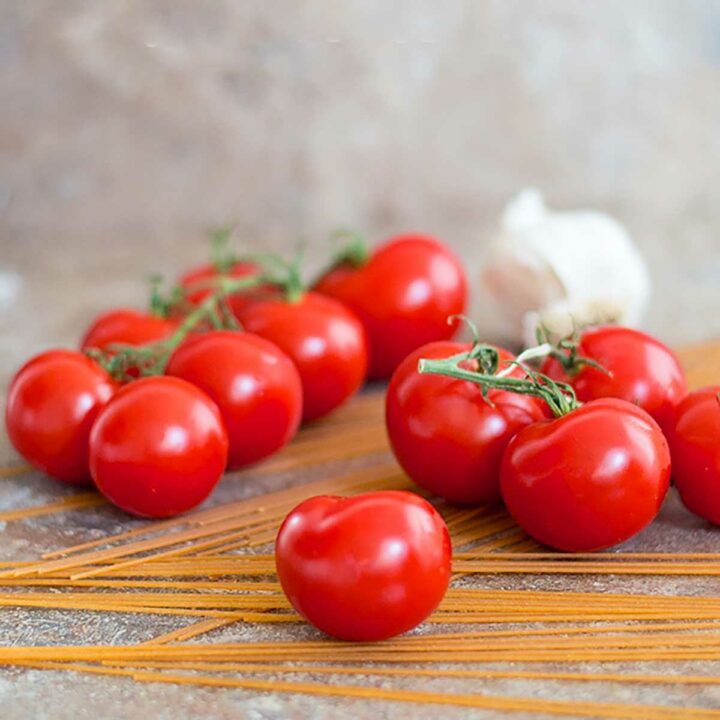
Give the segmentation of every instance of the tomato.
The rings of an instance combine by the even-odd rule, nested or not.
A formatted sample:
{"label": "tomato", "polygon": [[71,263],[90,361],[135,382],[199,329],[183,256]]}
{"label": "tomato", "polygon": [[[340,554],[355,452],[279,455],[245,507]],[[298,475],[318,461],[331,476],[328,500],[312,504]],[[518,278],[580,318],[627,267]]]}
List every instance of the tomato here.
{"label": "tomato", "polygon": [[290,358],[271,342],[253,334],[231,331],[211,331],[204,334],[189,337],[171,357],[166,370],[167,375],[179,377],[199,387],[215,401],[221,413],[229,438],[229,467],[237,468],[256,462],[284,446],[296,433],[302,414],[302,388],[298,371]]}
{"label": "tomato", "polygon": [[303,420],[312,420],[329,413],[355,393],[364,381],[367,364],[367,348],[363,329],[355,316],[339,302],[319,294],[308,292],[295,302],[282,299],[263,300],[248,306],[238,317],[247,331],[261,336],[274,343],[290,357],[298,368],[303,388]]}
{"label": "tomato", "polygon": [[604,326],[583,331],[578,347],[578,354],[599,363],[608,373],[587,365],[582,366],[574,376],[568,377],[557,360],[551,358],[545,362],[542,371],[553,379],[568,381],[574,388],[579,400],[584,402],[603,397],[613,397],[637,404],[646,411],[663,427],[672,419],[673,407],[688,393],[685,376],[677,358],[671,350],[654,338],[637,330],[619,326]]}
{"label": "tomato", "polygon": [[[256,264],[249,262],[235,262],[227,271],[222,272],[213,264],[202,265],[187,272],[179,278],[179,285],[187,290],[186,300],[193,305],[198,305],[213,292],[211,287],[202,288],[203,284],[209,284],[214,280],[222,276],[226,276],[233,279],[248,278],[258,273],[260,269]],[[234,294],[228,297],[228,305],[236,316],[258,298],[273,292],[274,288],[269,285],[261,285],[248,291]]]}
{"label": "tomato", "polygon": [[21,368],[10,384],[6,408],[6,425],[9,437],[16,450],[32,465],[56,479],[72,484],[84,484],[91,482],[88,464],[88,440],[92,424],[101,408],[112,396],[115,386],[106,372],[90,359],[78,352],[54,349],[36,356]]}
{"label": "tomato", "polygon": [[349,498],[319,496],[304,501],[285,518],[277,536],[275,552],[278,578],[291,604],[306,619],[325,633],[343,640],[372,641],[385,639],[410,630],[424,620],[440,604],[448,586],[451,567],[451,542],[443,519],[427,501],[409,492],[397,491],[377,491]]}
{"label": "tomato", "polygon": [[226,465],[228,453],[228,438],[217,406],[206,394],[192,384],[175,377],[148,377],[133,382],[119,390],[98,416],[90,435],[90,467],[93,479],[99,490],[115,505],[128,512],[139,516],[157,518],[173,516],[191,509],[205,500],[220,478]]}
{"label": "tomato", "polygon": [[388,378],[408,354],[428,342],[451,339],[456,329],[448,324],[448,317],[464,311],[467,299],[466,279],[461,265],[445,246],[432,237],[419,235],[404,235],[392,238],[374,252],[367,263],[357,268],[343,264],[331,270],[319,280],[314,289],[345,303],[358,315],[367,333],[370,359],[368,375],[371,379]]}
{"label": "tomato", "polygon": [[123,308],[110,311],[97,317],[87,331],[81,343],[81,349],[96,348],[103,350],[112,344],[142,345],[164,339],[170,336],[177,327],[177,321],[159,317],[132,309]]}
{"label": "tomato", "polygon": [[[386,395],[386,423],[389,437],[395,457],[412,480],[422,487],[451,502],[474,504],[500,500],[499,469],[503,453],[511,437],[521,428],[546,416],[544,405],[539,399],[500,390],[491,390],[488,394],[489,403],[483,399],[480,387],[473,383],[437,375],[418,373],[418,361],[422,358],[446,358],[469,350],[471,345],[445,341],[427,344],[408,356],[394,373]],[[500,350],[500,369],[513,357],[506,351]],[[523,374],[519,369],[512,374]]]}
{"label": "tomato", "polygon": [[667,443],[658,425],[645,411],[626,401],[608,398],[592,401],[559,418],[536,423],[521,429],[509,443],[502,460],[500,480],[503,498],[511,515],[526,532],[541,543],[563,551],[585,552],[603,549],[625,541],[646,527],[657,514],[668,489],[671,463]]}
{"label": "tomato", "polygon": [[672,457],[673,479],[683,502],[690,511],[715,524],[720,524],[720,386],[704,388],[689,394],[676,408],[674,421],[667,432]]}

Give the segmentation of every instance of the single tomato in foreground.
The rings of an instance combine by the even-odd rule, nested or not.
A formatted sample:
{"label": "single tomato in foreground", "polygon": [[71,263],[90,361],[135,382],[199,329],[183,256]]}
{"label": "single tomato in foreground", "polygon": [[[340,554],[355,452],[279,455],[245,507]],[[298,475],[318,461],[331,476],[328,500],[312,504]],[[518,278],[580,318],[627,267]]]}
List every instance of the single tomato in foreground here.
{"label": "single tomato in foreground", "polygon": [[626,401],[609,398],[591,401],[561,417],[533,424],[519,431],[509,443],[503,457],[500,480],[502,495],[508,510],[523,530],[539,542],[559,550],[575,552],[589,552],[614,546],[637,534],[654,519],[668,490],[671,464],[668,445],[659,426],[645,411]]}
{"label": "single tomato in foreground", "polygon": [[102,314],[96,318],[86,332],[81,343],[81,350],[96,348],[102,350],[113,344],[122,344],[134,346],[143,345],[168,338],[177,329],[177,321],[160,317],[132,309],[123,308],[110,311]]}
{"label": "single tomato in foreground", "polygon": [[88,440],[93,422],[101,409],[113,395],[115,384],[104,370],[86,356],[74,351],[55,350],[43,353],[33,358],[20,369],[9,386],[6,408],[6,426],[9,437],[14,447],[30,464],[56,479],[71,484],[91,483],[88,461]]}
{"label": "single tomato in foreground", "polygon": [[284,446],[297,431],[302,416],[302,387],[299,374],[291,359],[274,344],[256,335],[233,331],[211,331],[206,333],[189,337],[172,355],[166,369],[166,375],[179,377],[199,387],[216,402],[228,433],[229,445],[228,467],[239,468],[258,461]]}
{"label": "single tomato in foreground", "polygon": [[343,403],[359,389],[365,379],[367,364],[367,347],[363,329],[355,316],[341,303],[319,294],[307,292],[295,300],[281,298],[259,301],[245,308],[238,316],[244,328],[274,343],[290,357],[299,371],[303,390],[303,420],[311,420],[322,417]]}
{"label": "single tomato in foreground", "polygon": [[204,501],[218,482],[226,466],[228,453],[228,439],[218,408],[212,400],[197,387],[179,378],[163,377],[150,377],[135,381],[119,390],[98,416],[90,435],[90,468],[95,485],[113,504],[130,513],[144,517],[158,518],[169,517],[188,511]]}
{"label": "single tomato in foreground", "polygon": [[720,524],[720,386],[704,388],[691,393],[677,406],[674,421],[667,431],[672,459],[673,479],[683,503],[690,511],[715,524]]}
{"label": "single tomato in foreground", "polygon": [[342,262],[324,275],[315,285],[315,290],[347,304],[359,317],[367,333],[370,359],[368,374],[371,379],[388,378],[407,355],[426,343],[450,339],[457,329],[447,324],[448,317],[464,312],[467,300],[467,283],[462,266],[446,246],[433,237],[413,234],[394,237],[373,252],[367,260],[358,264]]}
{"label": "single tomato in foreground", "polygon": [[577,349],[577,354],[598,363],[606,372],[586,364],[580,365],[568,374],[556,359],[550,357],[543,365],[542,372],[554,379],[568,382],[573,386],[579,400],[584,402],[605,397],[619,398],[638,405],[647,412],[664,428],[672,420],[673,408],[687,394],[687,383],[684,373],[676,356],[667,346],[651,336],[634,329],[618,326],[603,326],[583,331]]}
{"label": "single tomato in foreground", "polygon": [[294,608],[311,623],[329,635],[343,640],[370,641],[383,640],[410,630],[427,618],[441,602],[448,586],[451,567],[451,541],[443,519],[427,501],[409,492],[397,491],[379,491],[348,498],[321,496],[305,500],[285,518],[277,536],[275,552],[278,577],[284,591]]}
{"label": "single tomato in foreground", "polygon": [[[393,374],[386,396],[386,425],[393,452],[400,465],[415,483],[450,502],[476,504],[500,500],[499,471],[503,453],[509,441],[519,429],[546,417],[544,405],[539,399],[500,390],[490,390],[486,401],[479,386],[465,380],[418,372],[419,359],[444,359],[470,350],[471,345],[445,341],[425,345],[408,356]],[[503,369],[514,356],[500,349],[498,369]],[[512,375],[524,374],[519,368]]]}

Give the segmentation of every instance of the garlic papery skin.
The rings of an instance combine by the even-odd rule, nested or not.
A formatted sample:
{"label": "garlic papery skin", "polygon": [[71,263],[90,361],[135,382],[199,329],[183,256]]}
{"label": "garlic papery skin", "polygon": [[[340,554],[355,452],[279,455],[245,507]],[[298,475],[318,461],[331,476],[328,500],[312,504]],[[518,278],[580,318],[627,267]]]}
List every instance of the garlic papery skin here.
{"label": "garlic papery skin", "polygon": [[489,247],[481,270],[477,310],[474,316],[483,338],[513,346],[536,344],[536,329],[543,324],[555,338],[566,336],[576,327],[612,322],[636,327],[642,320],[650,299],[651,283],[646,263],[625,228],[610,216],[594,210],[555,211],[547,208],[538,190],[528,188],[509,203],[502,215],[500,231]]}

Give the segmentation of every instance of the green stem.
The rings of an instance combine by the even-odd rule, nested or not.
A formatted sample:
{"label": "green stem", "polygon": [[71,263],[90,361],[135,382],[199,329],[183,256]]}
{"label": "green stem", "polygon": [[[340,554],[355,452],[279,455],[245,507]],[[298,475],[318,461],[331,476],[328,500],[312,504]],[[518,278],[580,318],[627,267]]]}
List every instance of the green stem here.
{"label": "green stem", "polygon": [[[467,353],[458,354],[446,359],[420,359],[417,371],[421,373],[434,374],[475,383],[479,386],[485,399],[491,388],[536,397],[546,402],[555,417],[560,417],[571,412],[579,406],[573,390],[570,386],[564,383],[558,383],[546,376],[532,371],[525,366],[521,365],[526,374],[525,378],[510,377],[505,370],[501,373],[487,372],[483,365],[497,367],[499,361],[497,350],[488,345],[476,345]],[[460,363],[486,356],[490,353],[496,354],[494,362],[481,363],[481,371],[460,367]],[[515,360],[514,367],[519,363]]]}
{"label": "green stem", "polygon": [[216,291],[212,293],[187,315],[175,331],[169,338],[139,346],[132,346],[124,344],[114,344],[101,351],[90,349],[87,354],[102,366],[116,379],[127,381],[134,379],[129,373],[129,369],[136,369],[140,377],[158,375],[164,372],[171,355],[179,347],[189,334],[204,322],[209,321],[212,326],[218,328],[226,327],[222,320],[220,306],[227,295],[253,288],[269,281],[262,273],[254,276],[234,279],[222,277],[216,279]]}
{"label": "green stem", "polygon": [[332,234],[335,241],[343,239],[347,240],[344,246],[335,255],[332,262],[333,267],[343,264],[348,264],[354,267],[360,267],[367,263],[370,254],[366,240],[359,232],[348,229],[339,229]]}
{"label": "green stem", "polygon": [[235,222],[226,226],[217,229],[211,232],[211,259],[212,263],[219,273],[227,273],[238,260],[238,259],[229,247],[230,240],[235,228]]}
{"label": "green stem", "polygon": [[516,360],[497,374],[500,378],[512,373],[516,365],[524,366],[527,363],[539,359],[543,359],[549,355],[552,355],[555,349],[551,343],[545,343],[527,349],[514,358]]}

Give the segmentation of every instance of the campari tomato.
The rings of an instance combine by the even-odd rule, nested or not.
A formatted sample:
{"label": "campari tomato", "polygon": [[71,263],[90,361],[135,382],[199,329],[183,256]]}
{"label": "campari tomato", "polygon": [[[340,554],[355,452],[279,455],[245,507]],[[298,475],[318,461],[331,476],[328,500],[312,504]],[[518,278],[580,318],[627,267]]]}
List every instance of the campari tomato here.
{"label": "campari tomato", "polygon": [[425,500],[409,492],[393,491],[378,491],[348,498],[321,496],[305,500],[287,516],[278,533],[275,552],[278,577],[284,591],[294,608],[311,623],[329,635],[343,640],[372,641],[386,639],[410,630],[430,615],[443,599],[449,583],[451,566],[451,545],[447,527],[438,512]]}
{"label": "campari tomato", "polygon": [[673,480],[683,502],[690,511],[715,524],[720,524],[720,386],[704,388],[689,394],[676,408],[674,419],[666,431],[672,455]]}
{"label": "campari tomato", "polygon": [[228,454],[228,438],[218,407],[207,395],[194,385],[175,377],[148,377],[130,383],[119,390],[98,416],[90,435],[90,468],[95,485],[113,504],[130,513],[144,517],[158,518],[169,517],[188,511],[204,501],[218,482],[226,466]]}
{"label": "campari tomato", "polygon": [[450,339],[456,328],[448,324],[448,317],[464,312],[467,299],[466,279],[462,266],[446,246],[431,236],[410,234],[394,237],[373,252],[367,260],[359,264],[342,262],[320,278],[313,289],[347,304],[359,317],[367,333],[370,359],[368,376],[376,379],[389,377],[407,355],[426,343]]}
{"label": "campari tomato", "polygon": [[550,358],[543,365],[542,372],[554,379],[569,382],[582,402],[605,397],[619,398],[635,404],[645,410],[664,428],[672,418],[673,408],[688,393],[685,375],[675,354],[658,340],[637,330],[619,326],[602,326],[582,332],[576,353],[600,365],[604,370],[583,363],[568,374],[556,359]]}
{"label": "campari tomato", "polygon": [[500,479],[502,495],[508,510],[521,527],[536,540],[555,549],[574,552],[589,552],[614,546],[632,537],[646,527],[656,517],[668,489],[671,463],[668,446],[660,427],[644,410],[623,400],[609,398],[591,401],[561,417],[533,424],[519,431],[508,445],[503,458]]}
{"label": "campari tomato", "polygon": [[295,435],[302,416],[302,387],[298,371],[289,357],[271,342],[251,333],[231,331],[212,331],[189,337],[173,354],[166,369],[166,374],[184,379],[202,389],[216,402],[228,433],[229,443],[229,468],[239,468],[258,461],[283,447]]}
{"label": "campari tomato", "polygon": [[[468,381],[418,372],[418,363],[421,358],[442,359],[470,350],[471,345],[446,341],[427,344],[409,355],[393,374],[386,396],[386,424],[393,451],[399,463],[412,480],[422,487],[451,502],[477,504],[500,500],[499,469],[503,453],[508,442],[519,429],[546,416],[545,406],[539,399],[500,390],[491,390],[486,399],[477,385]],[[500,370],[513,357],[510,353],[500,350]],[[523,373],[517,368],[513,374]]]}
{"label": "campari tomato", "polygon": [[299,371],[303,390],[303,420],[318,419],[339,406],[357,391],[364,381],[367,367],[367,346],[362,326],[354,315],[341,303],[317,293],[307,292],[295,300],[279,298],[257,302],[244,309],[238,317],[246,331],[259,335],[275,344],[291,358]]}
{"label": "campari tomato", "polygon": [[34,357],[19,370],[9,386],[6,409],[6,425],[9,437],[15,448],[30,464],[56,479],[70,484],[83,484],[91,482],[88,461],[88,441],[91,427],[100,410],[113,395],[115,385],[107,373],[89,358],[78,352],[63,350],[53,350]]}

